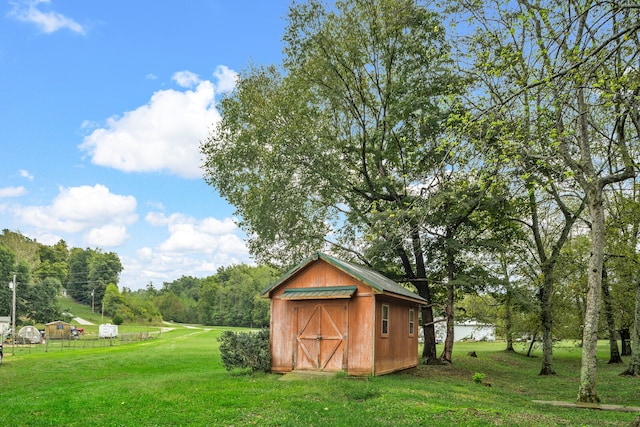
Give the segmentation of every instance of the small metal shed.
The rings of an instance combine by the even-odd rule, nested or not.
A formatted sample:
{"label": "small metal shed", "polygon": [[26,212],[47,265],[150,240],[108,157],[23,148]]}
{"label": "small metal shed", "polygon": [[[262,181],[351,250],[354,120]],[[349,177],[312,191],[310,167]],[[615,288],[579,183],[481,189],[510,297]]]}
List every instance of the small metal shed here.
{"label": "small metal shed", "polygon": [[302,262],[262,292],[262,296],[271,299],[270,339],[272,371],[281,373],[298,370],[343,371],[350,375],[379,375],[418,366],[418,307],[427,303],[423,298],[386,277],[366,267],[339,260],[323,253],[316,253]]}

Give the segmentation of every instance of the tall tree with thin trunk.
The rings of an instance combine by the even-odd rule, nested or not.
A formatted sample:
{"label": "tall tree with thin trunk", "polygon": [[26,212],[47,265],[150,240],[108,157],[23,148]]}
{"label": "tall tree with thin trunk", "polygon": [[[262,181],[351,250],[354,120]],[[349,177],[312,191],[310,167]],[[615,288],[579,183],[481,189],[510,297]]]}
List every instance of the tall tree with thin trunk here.
{"label": "tall tree with thin trunk", "polygon": [[622,360],[617,342],[617,335],[615,326],[615,322],[609,286],[608,276],[606,264],[603,264],[602,292],[603,298],[603,311],[607,327],[609,338],[610,357],[608,363],[609,364],[613,364],[622,363]]}
{"label": "tall tree with thin trunk", "polygon": [[[424,210],[433,176],[446,172],[443,162],[452,150],[442,145],[448,118],[458,107],[454,96],[464,89],[464,82],[451,71],[449,52],[440,18],[419,0],[348,0],[329,5],[312,0],[294,4],[289,11],[282,68],[273,66],[250,69],[241,73],[236,89],[221,103],[222,118],[203,145],[205,180],[236,208],[241,227],[248,233],[250,251],[259,260],[282,266],[294,264],[314,250],[328,250],[346,259],[363,263],[397,276],[398,281],[412,283],[423,298],[432,303],[432,291],[425,258]],[[425,338],[423,357],[432,363],[436,359],[432,304],[422,309]]]}
{"label": "tall tree with thin trunk", "polygon": [[440,360],[445,363],[451,363],[452,359],[454,340],[455,305],[456,294],[474,288],[472,282],[482,283],[483,279],[476,276],[485,274],[481,268],[476,268],[464,260],[480,254],[492,251],[499,247],[514,234],[510,222],[506,219],[508,213],[512,208],[509,201],[508,189],[498,177],[498,172],[488,173],[484,171],[478,176],[467,169],[458,173],[452,172],[438,186],[438,190],[430,200],[432,212],[426,220],[428,234],[433,237],[429,250],[431,259],[440,261],[441,269],[445,278],[445,287],[446,297],[444,307],[447,332]]}
{"label": "tall tree with thin trunk", "polygon": [[[484,68],[475,69],[488,82],[500,81],[492,95],[491,110],[513,109],[515,104],[536,107],[535,115],[544,126],[537,126],[539,141],[546,137],[545,145],[531,145],[525,132],[516,140],[522,152],[534,154],[538,168],[554,170],[568,180],[575,181],[584,194],[590,223],[591,253],[588,270],[588,289],[583,334],[582,361],[578,402],[599,402],[596,387],[596,351],[606,230],[603,191],[611,184],[628,180],[636,175],[636,166],[630,153],[629,144],[637,144],[640,133],[640,123],[637,112],[638,107],[640,50],[637,43],[640,26],[640,8],[623,0],[601,3],[589,0],[555,0],[539,1],[519,0],[508,5],[468,2],[468,8],[483,28],[484,40],[494,40],[495,47],[487,51],[480,49],[473,51],[482,61]],[[494,64],[486,60],[493,52],[498,59]],[[522,64],[528,64],[526,73],[521,72]]]}
{"label": "tall tree with thin trunk", "polygon": [[[529,225],[533,238],[541,275],[539,290],[541,330],[542,329],[543,354],[540,375],[552,375],[556,373],[553,367],[552,357],[553,349],[553,303],[552,298],[554,291],[556,268],[561,251],[567,241],[574,224],[585,207],[584,199],[574,211],[567,206],[554,185],[550,184],[548,188],[563,219],[560,223],[560,230],[556,235],[543,237],[543,225],[539,215],[539,202],[532,187],[529,191],[529,205],[531,220]],[[551,240],[552,244],[550,248],[545,244],[545,240]]]}

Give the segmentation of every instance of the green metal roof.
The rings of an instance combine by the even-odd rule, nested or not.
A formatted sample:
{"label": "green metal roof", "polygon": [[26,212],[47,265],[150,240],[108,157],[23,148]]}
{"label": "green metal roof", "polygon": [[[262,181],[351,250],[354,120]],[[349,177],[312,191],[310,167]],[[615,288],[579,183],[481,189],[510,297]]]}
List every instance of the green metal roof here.
{"label": "green metal roof", "polygon": [[349,298],[356,292],[358,286],[332,286],[328,287],[295,288],[286,289],[282,296],[283,299],[295,300],[310,299]]}
{"label": "green metal roof", "polygon": [[364,266],[354,264],[337,259],[319,252],[309,257],[292,269],[262,292],[262,297],[269,297],[270,293],[290,278],[309,265],[321,259],[348,274],[379,293],[388,293],[415,300],[417,302],[427,304],[426,300],[415,293],[402,287],[392,280],[377,272]]}

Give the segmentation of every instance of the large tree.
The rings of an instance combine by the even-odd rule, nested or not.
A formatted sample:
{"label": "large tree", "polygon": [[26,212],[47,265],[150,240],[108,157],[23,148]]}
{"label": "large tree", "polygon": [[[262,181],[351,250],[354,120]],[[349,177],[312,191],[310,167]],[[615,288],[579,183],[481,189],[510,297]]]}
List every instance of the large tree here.
{"label": "large tree", "polygon": [[485,259],[482,255],[504,247],[504,242],[514,237],[516,230],[512,227],[507,215],[513,210],[508,189],[498,177],[497,167],[487,170],[470,168],[471,162],[464,162],[450,166],[451,172],[435,178],[437,183],[437,189],[428,197],[421,229],[429,238],[426,250],[431,270],[444,278],[444,314],[447,332],[440,360],[445,363],[451,363],[454,343],[455,301],[459,294],[484,290],[490,280]]}
{"label": "large tree", "polygon": [[60,318],[61,314],[57,304],[56,298],[62,285],[59,280],[51,277],[48,277],[41,282],[30,285],[28,289],[27,316],[35,322],[43,324],[54,321]]}
{"label": "large tree", "polygon": [[73,248],[70,252],[68,264],[68,273],[67,290],[70,296],[82,303],[88,305],[93,305],[94,309],[102,304],[103,297],[108,284],[113,284],[117,285],[119,281],[119,275],[123,268],[119,258],[117,254],[113,252],[104,252],[99,249],[89,249]]}
{"label": "large tree", "polygon": [[[428,302],[432,300],[424,253],[425,236],[421,228],[431,177],[445,171],[443,161],[453,148],[444,146],[441,139],[450,110],[450,98],[463,88],[462,81],[451,72],[442,23],[422,2],[410,0],[347,0],[328,5],[312,0],[291,6],[285,38],[285,55],[283,67],[252,68],[241,74],[236,90],[221,103],[222,119],[201,148],[205,158],[205,180],[217,189],[237,210],[243,228],[248,233],[250,250],[259,260],[289,266],[316,250],[324,249],[397,275],[399,280],[410,281]],[[430,304],[422,311],[425,334],[424,358],[436,361],[432,308]]]}
{"label": "large tree", "polygon": [[635,4],[624,1],[598,2],[587,0],[553,0],[539,1],[519,0],[508,4],[496,2],[463,2],[479,24],[480,41],[493,43],[471,50],[484,66],[474,70],[487,82],[496,83],[492,94],[493,111],[525,110],[542,125],[534,128],[538,142],[546,140],[545,144],[531,144],[527,132],[516,141],[521,152],[535,160],[535,165],[564,173],[565,179],[575,181],[584,194],[590,223],[591,253],[588,270],[588,292],[584,323],[581,376],[578,398],[581,402],[599,402],[596,390],[596,350],[606,229],[603,193],[607,186],[633,177],[636,171],[630,147],[637,144],[640,131],[638,108],[640,46],[638,39],[640,9]]}

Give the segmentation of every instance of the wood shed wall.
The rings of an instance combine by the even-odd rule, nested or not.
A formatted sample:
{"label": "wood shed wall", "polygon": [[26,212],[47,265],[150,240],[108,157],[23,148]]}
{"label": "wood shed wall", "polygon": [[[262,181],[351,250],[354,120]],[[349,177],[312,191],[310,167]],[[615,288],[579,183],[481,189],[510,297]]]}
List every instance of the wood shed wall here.
{"label": "wood shed wall", "polygon": [[[316,262],[294,276],[273,293],[271,300],[271,336],[272,372],[287,372],[294,369],[294,362],[297,369],[312,369],[306,364],[296,339],[299,332],[304,326],[305,318],[316,310],[324,310],[331,316],[338,318],[340,310],[345,310],[344,319],[337,321],[345,325],[336,325],[340,328],[344,327],[345,341],[336,351],[343,351],[342,358],[344,365],[338,365],[339,358],[331,359],[323,370],[343,370],[352,375],[369,375],[373,373],[373,348],[374,296],[370,287],[364,285],[354,278],[325,262]],[[352,298],[332,300],[282,300],[281,296],[287,288],[297,288],[332,287],[330,286],[356,286],[357,290]],[[329,342],[325,351],[330,352],[334,343]],[[300,360],[295,360],[297,354]]]}
{"label": "wood shed wall", "polygon": [[45,334],[47,338],[52,339],[70,339],[70,324],[62,321],[58,321],[56,322],[52,322],[45,325]]}
{"label": "wood shed wall", "polygon": [[[419,327],[418,316],[418,308],[417,304],[379,296],[376,302],[375,343],[375,374],[377,375],[418,366],[418,331]],[[389,305],[389,330],[388,334],[382,334],[382,305]],[[413,308],[413,333],[411,334],[409,328],[409,310]]]}

